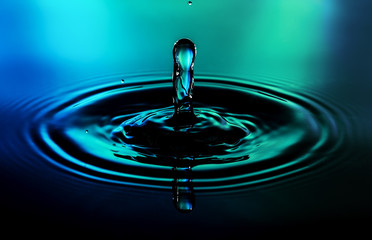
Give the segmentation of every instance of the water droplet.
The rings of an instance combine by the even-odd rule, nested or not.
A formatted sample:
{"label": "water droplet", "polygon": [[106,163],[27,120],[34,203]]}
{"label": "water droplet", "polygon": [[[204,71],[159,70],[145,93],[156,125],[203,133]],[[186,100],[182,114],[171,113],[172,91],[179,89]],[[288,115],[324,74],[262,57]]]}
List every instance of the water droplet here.
{"label": "water droplet", "polygon": [[86,130],[85,129],[85,133],[88,133],[90,131]]}
{"label": "water droplet", "polygon": [[188,1],[188,5],[192,5],[192,1]]}
{"label": "water droplet", "polygon": [[126,81],[123,79],[121,79],[121,83],[124,83]]}

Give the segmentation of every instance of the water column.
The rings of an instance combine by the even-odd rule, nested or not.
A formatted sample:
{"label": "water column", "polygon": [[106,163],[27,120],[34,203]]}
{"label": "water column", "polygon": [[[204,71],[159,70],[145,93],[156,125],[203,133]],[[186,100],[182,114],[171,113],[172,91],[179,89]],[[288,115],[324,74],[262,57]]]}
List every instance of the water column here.
{"label": "water column", "polygon": [[194,61],[196,53],[196,49],[194,44],[191,40],[187,39],[179,39],[175,44],[173,50],[174,66],[172,79],[173,83],[173,102],[175,109],[174,115],[173,117],[175,121],[181,124],[186,123],[192,123],[196,121],[196,118],[193,112],[192,99],[192,91],[194,84],[194,78],[193,73]]}

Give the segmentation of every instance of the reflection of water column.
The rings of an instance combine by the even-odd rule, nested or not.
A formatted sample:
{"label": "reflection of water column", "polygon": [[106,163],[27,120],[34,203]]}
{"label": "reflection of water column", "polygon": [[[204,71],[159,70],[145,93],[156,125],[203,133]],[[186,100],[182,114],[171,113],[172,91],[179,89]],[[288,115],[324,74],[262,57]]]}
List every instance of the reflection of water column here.
{"label": "reflection of water column", "polygon": [[188,39],[179,39],[175,44],[173,49],[174,67],[172,79],[173,81],[173,101],[175,108],[175,112],[174,116],[176,120],[185,121],[189,121],[194,119],[195,117],[193,113],[192,100],[192,90],[194,83],[193,69],[196,50],[194,43]]}
{"label": "reflection of water column", "polygon": [[192,182],[192,175],[191,166],[187,166],[189,167],[174,167],[173,169],[174,175],[173,188],[172,186],[173,192],[173,202],[177,210],[185,213],[190,212],[193,210],[195,203],[195,199],[193,187]]}

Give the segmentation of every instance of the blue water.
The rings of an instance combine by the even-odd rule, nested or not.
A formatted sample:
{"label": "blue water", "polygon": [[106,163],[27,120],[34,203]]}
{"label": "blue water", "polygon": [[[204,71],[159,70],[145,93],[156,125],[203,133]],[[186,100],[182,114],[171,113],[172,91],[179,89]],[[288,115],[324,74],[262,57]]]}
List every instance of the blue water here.
{"label": "blue water", "polygon": [[[331,159],[347,157],[351,137],[356,134],[351,131],[354,123],[346,119],[340,107],[324,100],[316,99],[305,96],[267,90],[263,86],[247,84],[240,79],[198,79],[194,112],[199,121],[192,126],[181,125],[181,129],[174,130],[174,125],[169,123],[175,111],[171,103],[171,79],[136,83],[136,77],[129,78],[126,85],[119,84],[119,79],[112,77],[98,81],[112,81],[115,85],[102,87],[85,92],[71,93],[66,102],[55,101],[54,105],[43,106],[40,102],[36,117],[30,119],[32,123],[24,133],[30,145],[36,144],[34,152],[42,155],[46,154],[48,161],[66,170],[87,177],[113,183],[167,189],[173,182],[172,168],[190,166],[193,170],[193,183],[195,190],[206,191],[222,189],[227,190],[282,178],[292,175],[299,175],[321,165],[336,164],[333,160],[329,160],[329,153],[333,154]],[[227,100],[221,103],[218,99],[228,99],[234,96],[234,103]],[[245,102],[250,102],[248,106],[240,106]]]}
{"label": "blue water", "polygon": [[[170,77],[152,74],[147,76],[130,76],[122,84],[120,76],[109,76],[88,80],[94,87],[82,90],[81,86],[67,87],[57,96],[42,94],[36,98],[23,99],[9,106],[9,113],[17,114],[17,121],[12,122],[11,126],[19,126],[11,132],[5,129],[3,137],[8,135],[1,151],[18,167],[14,171],[22,173],[22,178],[31,177],[31,192],[26,194],[33,196],[34,187],[44,186],[42,191],[51,191],[53,196],[63,194],[58,199],[76,204],[70,191],[91,195],[103,191],[105,196],[99,196],[101,203],[117,201],[110,209],[118,208],[124,211],[121,200],[140,198],[141,208],[156,203],[166,207],[168,213],[202,211],[216,205],[204,206],[205,202],[231,198],[241,201],[255,192],[265,192],[269,189],[280,189],[284,186],[296,186],[302,182],[316,182],[320,175],[332,176],[354,156],[353,150],[360,132],[355,121],[347,117],[351,112],[325,96],[309,92],[299,93],[288,91],[275,84],[263,84],[251,79],[240,79],[204,76],[197,77],[193,102],[194,112],[199,120],[193,127],[187,126],[175,131],[173,125],[167,126],[175,111],[171,100],[172,82]],[[82,208],[89,212],[91,201],[86,199]],[[60,191],[47,190],[50,183]],[[109,220],[128,221],[118,216]],[[45,205],[53,208],[55,203],[51,201]],[[43,202],[36,196],[37,206]],[[80,218],[86,218],[85,213],[79,214]],[[130,127],[130,132],[125,131],[126,127]],[[44,208],[44,203],[38,207]],[[141,213],[148,217],[148,213]]]}
{"label": "blue water", "polygon": [[[161,2],[77,2],[52,3],[48,1],[12,2],[0,4],[0,82],[0,171],[2,215],[5,221],[0,228],[4,234],[22,232],[32,235],[49,235],[85,237],[95,236],[127,238],[188,238],[197,239],[269,236],[334,236],[341,232],[364,236],[369,230],[363,225],[371,223],[371,158],[371,54],[369,45],[372,39],[370,13],[371,7],[368,1],[339,2],[329,1],[266,1],[237,1],[229,5],[218,2],[168,2],[169,8]],[[184,37],[192,38],[197,46],[192,104],[194,113],[203,121],[178,127],[165,124],[174,114],[172,79],[172,49],[174,41]],[[147,137],[137,138],[144,132],[128,131],[128,125],[141,128],[143,122],[150,123]],[[153,135],[152,129],[162,130]]]}

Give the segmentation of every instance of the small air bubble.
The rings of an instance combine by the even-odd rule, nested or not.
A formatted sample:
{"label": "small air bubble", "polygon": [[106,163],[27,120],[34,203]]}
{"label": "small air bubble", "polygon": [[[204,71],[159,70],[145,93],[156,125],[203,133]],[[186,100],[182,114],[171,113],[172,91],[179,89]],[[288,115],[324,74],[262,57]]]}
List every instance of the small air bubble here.
{"label": "small air bubble", "polygon": [[190,5],[192,5],[192,1],[188,1],[188,5],[192,6]]}

